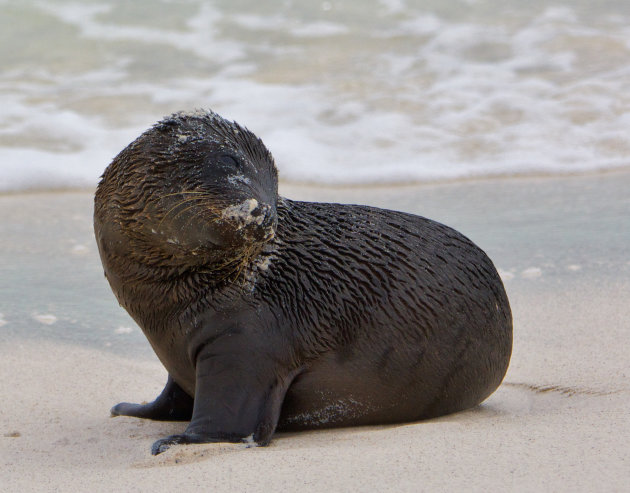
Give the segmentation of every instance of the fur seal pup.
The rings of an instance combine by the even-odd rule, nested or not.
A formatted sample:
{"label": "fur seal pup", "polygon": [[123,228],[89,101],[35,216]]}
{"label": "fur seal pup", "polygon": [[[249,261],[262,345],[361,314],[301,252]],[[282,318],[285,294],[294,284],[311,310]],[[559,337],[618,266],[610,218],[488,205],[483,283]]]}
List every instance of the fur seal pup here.
{"label": "fur seal pup", "polygon": [[229,441],[268,444],[274,431],[416,421],[466,409],[479,404],[499,386],[508,367],[512,343],[512,319],[506,292],[493,264],[481,249],[452,228],[419,216],[366,206],[300,202],[277,196],[277,173],[271,153],[252,132],[211,112],[177,113],[160,121],[124,149],[105,170],[95,195],[94,230],[105,274],[118,301],[138,323],[170,376],[162,393],[150,404],[120,403],[112,408],[112,414],[163,420],[191,420],[184,432],[155,441],[151,453],[159,454],[173,444]]}

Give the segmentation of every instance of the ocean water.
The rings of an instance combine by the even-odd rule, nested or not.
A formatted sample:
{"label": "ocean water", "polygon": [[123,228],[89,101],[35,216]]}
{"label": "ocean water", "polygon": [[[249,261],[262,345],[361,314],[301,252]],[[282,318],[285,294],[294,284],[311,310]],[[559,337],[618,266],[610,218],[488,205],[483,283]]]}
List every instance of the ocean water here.
{"label": "ocean water", "polygon": [[[548,311],[554,303],[580,293],[602,297],[614,292],[619,300],[629,288],[630,272],[630,228],[625,227],[630,209],[630,173],[606,173],[600,175],[571,177],[566,179],[536,178],[503,181],[499,187],[494,180],[410,187],[361,189],[292,186],[283,183],[281,189],[286,195],[304,200],[363,203],[424,215],[454,227],[469,237],[486,251],[501,274],[515,314],[515,333],[520,342],[529,337],[552,338],[564,352],[567,343],[558,332],[550,329],[548,321],[556,316]],[[0,225],[0,341],[14,340],[20,343],[42,339],[90,346],[124,355],[154,358],[153,352],[141,330],[117,302],[104,276],[94,237],[92,222],[92,193],[0,194],[0,209],[3,215]],[[584,338],[584,344],[592,344],[593,333],[608,332],[608,326],[602,326],[599,314],[593,313],[592,329]],[[533,326],[528,321],[534,314],[541,323]],[[585,307],[576,305],[568,320]],[[542,307],[530,300],[544,300]],[[570,303],[579,304],[579,296]]]}
{"label": "ocean water", "polygon": [[0,0],[0,191],[51,188],[93,187],[107,164],[126,144],[161,117],[181,109],[210,108],[258,133],[274,155],[284,181],[326,184],[393,184],[481,176],[572,172],[630,166],[630,3],[626,0],[448,0],[351,0],[258,2],[251,0],[47,0]]}

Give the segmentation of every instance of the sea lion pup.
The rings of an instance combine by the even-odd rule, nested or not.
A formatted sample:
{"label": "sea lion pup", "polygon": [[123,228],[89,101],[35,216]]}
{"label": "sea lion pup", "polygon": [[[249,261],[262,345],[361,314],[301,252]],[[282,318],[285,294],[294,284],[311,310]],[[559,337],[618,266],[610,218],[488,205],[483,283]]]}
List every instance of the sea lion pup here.
{"label": "sea lion pup", "polygon": [[252,132],[211,112],[177,113],[157,123],[124,149],[106,169],[96,191],[94,217],[95,233],[105,274],[116,297],[142,329],[169,375],[165,390],[150,404],[120,403],[112,408],[112,414],[163,420],[191,420],[185,432],[156,441],[151,452],[158,455],[173,444],[229,441],[268,444],[274,431],[416,421],[466,409],[479,404],[499,386],[508,367],[512,342],[511,310],[501,280],[487,255],[467,238],[450,228],[420,216],[366,206],[300,202],[277,196],[277,172],[271,154]]}

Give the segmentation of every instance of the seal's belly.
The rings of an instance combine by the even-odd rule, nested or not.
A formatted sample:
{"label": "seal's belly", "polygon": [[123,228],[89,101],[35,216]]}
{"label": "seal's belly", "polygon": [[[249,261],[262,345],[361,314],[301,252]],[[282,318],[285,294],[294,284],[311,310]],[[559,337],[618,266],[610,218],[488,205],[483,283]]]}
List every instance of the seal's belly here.
{"label": "seal's belly", "polygon": [[[399,386],[394,378],[387,382],[378,374],[378,368],[351,369],[353,361],[346,360],[341,363],[337,354],[332,353],[324,356],[296,378],[288,390],[284,402],[278,427],[286,430],[337,426],[364,425],[375,423],[385,423],[394,421],[399,412],[396,408]],[[365,362],[356,361],[362,368]]]}
{"label": "seal's belly", "polygon": [[[459,411],[472,407],[490,395],[500,383],[505,370],[507,339],[496,345],[500,350],[491,351],[493,334],[472,323],[460,331],[438,330],[432,337],[424,338],[419,335],[414,341],[398,337],[391,331],[385,334],[382,327],[371,327],[366,335],[348,346],[325,353],[311,363],[292,383],[287,392],[278,427],[286,430],[383,424],[419,420]],[[406,330],[407,334],[419,332],[410,322]]]}

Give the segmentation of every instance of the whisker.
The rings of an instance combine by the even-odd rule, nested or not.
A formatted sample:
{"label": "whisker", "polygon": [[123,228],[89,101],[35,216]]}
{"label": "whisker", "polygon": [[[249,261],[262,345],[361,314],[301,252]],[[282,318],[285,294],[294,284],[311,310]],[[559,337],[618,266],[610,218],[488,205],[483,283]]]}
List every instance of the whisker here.
{"label": "whisker", "polygon": [[157,199],[159,200],[170,197],[180,195],[189,195],[193,194],[206,195],[210,197],[209,193],[205,191],[181,191],[172,193],[168,194],[162,195]]}
{"label": "whisker", "polygon": [[182,205],[186,204],[187,203],[197,201],[203,198],[204,197],[200,197],[196,196],[198,197],[188,197],[178,202],[172,207],[167,211],[167,212],[162,218],[158,225],[158,229],[160,228],[163,223],[173,211]]}
{"label": "whisker", "polygon": [[[182,214],[183,214],[187,211],[196,207],[197,205],[198,204],[194,204],[176,213],[172,218],[174,220]],[[192,220],[192,217],[185,226],[179,229],[183,229],[183,228],[188,226]]]}

